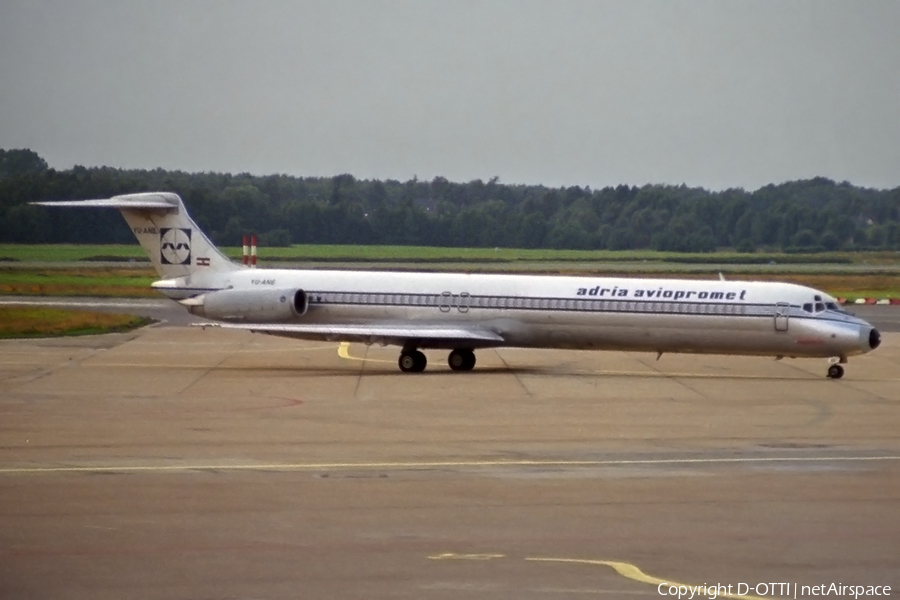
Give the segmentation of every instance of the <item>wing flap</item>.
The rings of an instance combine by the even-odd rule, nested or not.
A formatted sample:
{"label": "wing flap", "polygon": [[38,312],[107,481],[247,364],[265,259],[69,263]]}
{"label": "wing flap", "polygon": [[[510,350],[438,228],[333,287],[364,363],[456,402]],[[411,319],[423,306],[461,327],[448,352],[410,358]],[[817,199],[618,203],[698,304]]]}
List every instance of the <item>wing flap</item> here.
{"label": "wing flap", "polygon": [[210,323],[194,324],[195,326],[242,330],[298,339],[371,343],[402,345],[413,343],[421,347],[432,347],[439,348],[463,345],[471,347],[501,346],[505,341],[501,335],[485,327],[441,324],[417,324],[413,322],[392,324],[256,324]]}

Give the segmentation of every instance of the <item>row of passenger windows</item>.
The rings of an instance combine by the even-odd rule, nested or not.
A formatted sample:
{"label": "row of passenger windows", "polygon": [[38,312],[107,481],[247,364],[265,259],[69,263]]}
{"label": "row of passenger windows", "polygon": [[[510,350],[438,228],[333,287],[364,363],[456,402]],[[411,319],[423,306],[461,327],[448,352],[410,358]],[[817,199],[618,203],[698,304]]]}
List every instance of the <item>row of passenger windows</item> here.
{"label": "row of passenger windows", "polygon": [[464,312],[471,308],[491,308],[588,311],[613,311],[695,314],[746,314],[746,306],[742,305],[717,303],[661,302],[646,302],[607,300],[598,300],[480,296],[470,296],[466,294],[421,295],[403,294],[317,293],[311,294],[313,302],[331,304],[354,304],[438,307],[445,312],[454,309]]}

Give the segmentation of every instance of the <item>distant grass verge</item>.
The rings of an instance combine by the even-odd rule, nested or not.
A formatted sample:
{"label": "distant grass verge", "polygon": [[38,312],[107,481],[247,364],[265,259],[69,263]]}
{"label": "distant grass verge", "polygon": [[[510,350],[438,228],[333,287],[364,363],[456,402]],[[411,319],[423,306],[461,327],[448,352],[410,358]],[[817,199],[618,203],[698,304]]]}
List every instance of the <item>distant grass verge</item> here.
{"label": "distant grass verge", "polygon": [[111,260],[123,261],[132,260],[147,262],[147,257],[143,250],[136,242],[132,244],[111,244],[107,245],[89,244],[0,244],[0,260],[13,261],[28,261],[55,262]]}
{"label": "distant grass verge", "polygon": [[[118,297],[162,297],[149,286],[157,278],[152,268],[99,268],[87,267],[55,269],[25,269],[10,267],[0,269],[0,295],[79,296]],[[900,278],[891,273],[728,273],[727,278],[737,280],[759,280],[792,282],[823,290],[838,297],[852,298],[867,297],[900,297]],[[710,274],[669,272],[650,268],[644,271],[620,271],[600,272],[574,269],[567,275],[646,277],[710,279],[715,277]],[[510,267],[509,272],[516,272],[515,268]]]}
{"label": "distant grass verge", "polygon": [[860,298],[900,298],[900,282],[896,276],[871,274],[856,275],[838,274],[790,274],[759,277],[740,275],[729,276],[728,279],[743,280],[751,279],[773,281],[782,281],[804,285],[827,292],[837,298],[855,299]]}
{"label": "distant grass verge", "polygon": [[0,309],[0,339],[67,336],[83,335],[129,331],[154,322],[150,318],[128,315],[100,313],[86,311],[36,307],[19,307],[13,306]]}
{"label": "distant grass verge", "polygon": [[149,287],[156,278],[153,270],[149,268],[97,268],[61,269],[18,269],[12,268],[0,269],[0,294],[5,295],[98,296],[111,297],[160,297]]}
{"label": "distant grass verge", "polygon": [[[709,253],[685,253],[644,250],[613,251],[607,250],[567,250],[500,248],[466,248],[375,245],[296,244],[288,247],[263,246],[258,250],[262,261],[341,262],[381,262],[388,261],[420,263],[464,262],[475,264],[482,263],[553,262],[619,262],[644,261],[689,264],[819,264],[897,264],[900,253],[887,251],[832,252],[806,254],[775,252],[743,253],[726,250]],[[0,260],[15,262],[125,261],[147,262],[146,256],[138,244],[83,245],[75,244],[0,244]],[[241,260],[241,247],[224,247],[220,249],[232,259]]]}

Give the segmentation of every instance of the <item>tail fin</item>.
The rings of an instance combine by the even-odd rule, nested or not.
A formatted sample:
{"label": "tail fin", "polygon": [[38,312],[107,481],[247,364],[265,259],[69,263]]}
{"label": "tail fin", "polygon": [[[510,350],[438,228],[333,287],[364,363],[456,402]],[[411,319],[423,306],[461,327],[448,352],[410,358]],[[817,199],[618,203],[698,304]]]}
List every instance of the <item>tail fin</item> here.
{"label": "tail fin", "polygon": [[106,199],[46,202],[35,202],[31,204],[47,206],[78,207],[101,207],[118,208],[147,254],[154,268],[161,277],[166,279],[185,276],[200,272],[222,272],[240,269],[218,250],[189,216],[181,199],[177,194],[164,192],[122,195]]}

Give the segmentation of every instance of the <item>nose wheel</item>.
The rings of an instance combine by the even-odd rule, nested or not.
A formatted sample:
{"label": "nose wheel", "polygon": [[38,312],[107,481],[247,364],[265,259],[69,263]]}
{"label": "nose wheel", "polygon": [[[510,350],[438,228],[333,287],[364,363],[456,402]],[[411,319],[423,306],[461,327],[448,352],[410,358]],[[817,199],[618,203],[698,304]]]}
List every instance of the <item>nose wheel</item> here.
{"label": "nose wheel", "polygon": [[827,377],[833,379],[839,379],[843,377],[844,373],[844,368],[838,364],[834,364],[829,367],[827,373]]}
{"label": "nose wheel", "polygon": [[401,354],[398,361],[399,367],[403,372],[421,372],[425,370],[427,363],[426,356],[420,351],[413,349],[411,350],[404,350]]}

